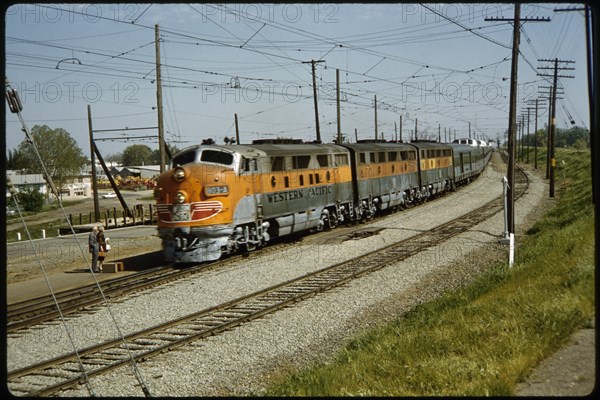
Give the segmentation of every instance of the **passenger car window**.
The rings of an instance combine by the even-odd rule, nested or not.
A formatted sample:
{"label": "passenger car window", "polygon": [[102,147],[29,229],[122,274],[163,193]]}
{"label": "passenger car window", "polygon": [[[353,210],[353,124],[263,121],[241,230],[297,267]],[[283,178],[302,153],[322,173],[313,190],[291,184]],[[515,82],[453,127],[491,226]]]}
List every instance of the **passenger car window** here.
{"label": "passenger car window", "polygon": [[328,159],[328,155],[324,154],[326,155],[317,155],[317,160],[320,167],[328,167],[329,165]]}
{"label": "passenger car window", "polygon": [[274,171],[284,171],[284,167],[285,165],[284,161],[284,157],[273,157],[272,160],[271,170]]}
{"label": "passenger car window", "polygon": [[292,160],[293,160],[293,169],[305,169],[309,167],[310,160],[310,156],[306,155],[302,156],[294,156]]}

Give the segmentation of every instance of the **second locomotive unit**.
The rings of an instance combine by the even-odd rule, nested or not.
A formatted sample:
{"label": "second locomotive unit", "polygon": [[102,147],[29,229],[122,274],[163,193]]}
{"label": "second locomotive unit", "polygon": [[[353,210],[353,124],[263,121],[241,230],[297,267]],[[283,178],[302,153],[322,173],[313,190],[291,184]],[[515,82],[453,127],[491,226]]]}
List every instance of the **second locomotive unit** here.
{"label": "second locomotive unit", "polygon": [[341,223],[370,218],[382,210],[401,207],[426,200],[430,196],[449,190],[473,178],[483,171],[491,155],[491,147],[460,144],[373,142],[366,141],[354,144],[272,143],[256,141],[250,145],[197,145],[186,148],[172,158],[172,169],[160,175],[155,192],[157,204],[158,228],[167,261],[179,263],[198,262],[216,260],[224,254],[253,250],[267,243],[270,239],[301,231],[330,229]]}

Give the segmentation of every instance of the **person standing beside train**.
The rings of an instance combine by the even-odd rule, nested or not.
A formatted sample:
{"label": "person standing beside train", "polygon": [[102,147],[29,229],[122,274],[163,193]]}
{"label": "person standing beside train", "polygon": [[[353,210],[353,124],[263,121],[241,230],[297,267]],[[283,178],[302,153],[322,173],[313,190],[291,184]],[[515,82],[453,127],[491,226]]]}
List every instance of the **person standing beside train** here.
{"label": "person standing beside train", "polygon": [[104,229],[101,225],[98,229],[97,238],[98,245],[99,249],[98,256],[98,270],[99,272],[103,272],[103,263],[105,259],[107,250],[107,237],[106,239],[104,233]]}
{"label": "person standing beside train", "polygon": [[97,268],[99,248],[99,244],[97,239],[98,231],[98,226],[94,226],[88,237],[88,243],[89,251],[92,256],[92,272],[100,272]]}

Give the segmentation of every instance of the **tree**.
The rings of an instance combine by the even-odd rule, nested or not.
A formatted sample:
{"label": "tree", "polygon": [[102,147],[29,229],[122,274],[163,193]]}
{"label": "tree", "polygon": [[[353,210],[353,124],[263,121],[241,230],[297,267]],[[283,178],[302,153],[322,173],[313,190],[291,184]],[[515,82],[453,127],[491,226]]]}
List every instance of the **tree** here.
{"label": "tree", "polygon": [[121,153],[116,153],[114,154],[110,154],[105,157],[104,156],[105,161],[112,163],[121,164],[122,164],[123,158],[123,154]]}
{"label": "tree", "polygon": [[[70,179],[81,174],[81,170],[88,162],[81,149],[67,131],[60,128],[52,129],[45,125],[41,126],[36,125],[31,130],[31,134],[38,150],[41,160],[53,182],[59,192]],[[25,140],[18,147],[12,157],[20,163],[24,162],[24,168],[26,173],[35,174],[40,174],[44,173],[43,168],[31,143]]]}
{"label": "tree", "polygon": [[44,204],[45,200],[45,196],[36,189],[29,189],[21,191],[17,194],[19,202],[25,211],[37,212],[41,210]]}
{"label": "tree", "polygon": [[26,170],[28,166],[28,161],[24,154],[17,149],[13,150],[8,150],[7,162],[6,167],[7,170]]}
{"label": "tree", "polygon": [[[172,156],[173,155],[180,151],[179,150],[176,145],[169,145],[171,144],[165,142],[167,159],[169,159],[169,152]],[[154,151],[153,149],[151,160],[152,160],[151,164],[154,165],[159,165],[160,163],[160,151],[159,149],[155,149]]]}
{"label": "tree", "polygon": [[122,162],[124,166],[152,165],[152,151],[149,146],[138,144],[127,146],[123,151],[122,156]]}

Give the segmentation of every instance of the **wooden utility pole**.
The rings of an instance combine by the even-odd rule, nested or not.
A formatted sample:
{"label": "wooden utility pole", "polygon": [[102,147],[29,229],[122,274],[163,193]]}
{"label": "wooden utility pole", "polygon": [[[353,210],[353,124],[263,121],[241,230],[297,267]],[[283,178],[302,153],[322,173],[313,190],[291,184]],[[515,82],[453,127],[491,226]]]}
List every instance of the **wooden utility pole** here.
{"label": "wooden utility pole", "polygon": [[93,131],[92,124],[91,107],[88,103],[87,108],[88,119],[89,137],[90,145],[91,167],[92,190],[94,207],[94,221],[100,221],[100,211],[98,194],[97,179],[96,163],[95,158]]}
{"label": "wooden utility pole", "polygon": [[[549,126],[551,144],[549,144],[550,150],[549,159],[550,157],[549,176],[550,181],[549,186],[549,197],[555,197],[555,170],[556,166],[555,153],[555,142],[556,120],[556,107],[557,85],[557,81],[558,77],[565,78],[574,78],[574,76],[568,75],[558,75],[559,63],[574,63],[574,61],[566,60],[560,60],[556,58],[553,60],[543,59],[537,61],[544,62],[554,62],[554,67],[540,67],[540,69],[553,69],[554,71],[553,75],[541,74],[538,73],[539,76],[552,76],[553,78],[552,96],[551,115],[551,123]],[[561,67],[560,70],[575,70],[571,67]]]}
{"label": "wooden utility pole", "polygon": [[340,144],[342,143],[341,116],[340,93],[340,80],[339,69],[336,69],[336,92],[337,114],[337,143]]}
{"label": "wooden utility pole", "polygon": [[403,119],[402,115],[400,115],[399,130],[399,136],[400,142],[403,142],[402,135],[403,123]]}
{"label": "wooden utility pole", "polygon": [[240,144],[239,130],[238,119],[237,113],[234,113],[235,130],[236,132],[236,144]]}
{"label": "wooden utility pole", "polygon": [[417,126],[418,122],[417,118],[415,118],[415,124],[414,135],[414,139],[415,141],[418,140]]}
{"label": "wooden utility pole", "polygon": [[546,179],[550,179],[550,149],[552,145],[551,126],[552,122],[552,118],[553,92],[554,92],[553,87],[550,86],[548,96],[548,121],[546,131],[547,140],[546,153]]}
{"label": "wooden utility pole", "polygon": [[509,155],[507,177],[508,182],[507,195],[507,227],[508,233],[514,235],[515,231],[514,215],[515,183],[515,145],[516,123],[517,90],[518,76],[518,64],[520,37],[520,30],[521,22],[529,21],[542,22],[540,21],[549,22],[550,18],[521,19],[520,3],[515,3],[514,19],[494,18],[486,18],[485,21],[509,21],[513,22],[513,38],[511,68],[510,95],[508,138],[508,157]]}
{"label": "wooden utility pole", "polygon": [[377,108],[377,97],[375,94],[374,99],[374,115],[375,133],[375,140],[379,139],[378,138],[378,127]]}
{"label": "wooden utility pole", "polygon": [[524,120],[524,114],[521,114],[521,120],[519,129],[520,131],[520,157],[522,163],[524,160],[524,125],[525,127]]}
{"label": "wooden utility pole", "polygon": [[530,113],[531,109],[529,106],[527,109],[527,128],[526,145],[527,153],[526,162],[529,163],[529,146],[530,126]]}
{"label": "wooden utility pole", "polygon": [[534,144],[534,168],[537,169],[537,140],[538,120],[538,104],[539,100],[537,97],[535,100],[535,123]]}
{"label": "wooden utility pole", "polygon": [[162,94],[160,52],[160,46],[159,25],[155,24],[155,49],[156,57],[155,55],[156,63],[156,88],[158,124],[158,139],[159,145],[160,167],[160,173],[162,174],[166,169],[166,157],[164,137],[163,117]]}
{"label": "wooden utility pole", "polygon": [[[530,159],[529,152],[529,147],[530,127],[530,111],[535,108],[529,106],[524,109],[522,109],[523,114],[526,110],[527,114],[527,124],[526,137],[524,132],[524,138],[526,150],[527,151],[526,158],[526,162],[529,163],[529,157]],[[525,115],[524,113],[523,116]]]}
{"label": "wooden utility pole", "polygon": [[355,128],[355,142],[358,143],[358,137],[357,128]]}
{"label": "wooden utility pole", "polygon": [[315,114],[316,134],[316,138],[317,142],[321,143],[320,127],[319,123],[318,106],[317,90],[316,81],[316,71],[315,64],[317,63],[324,62],[324,60],[313,60],[306,62],[302,63],[310,63],[312,70],[313,92],[314,104]]}
{"label": "wooden utility pole", "polygon": [[438,143],[441,143],[441,124],[438,124]]}
{"label": "wooden utility pole", "polygon": [[520,4],[515,2],[515,7],[513,25],[513,38],[512,53],[511,70],[510,93],[509,117],[508,138],[508,165],[507,178],[508,182],[507,191],[507,230],[510,235],[515,233],[514,215],[515,181],[515,146],[516,124],[516,113],[517,93],[518,71],[519,46],[520,42]]}

